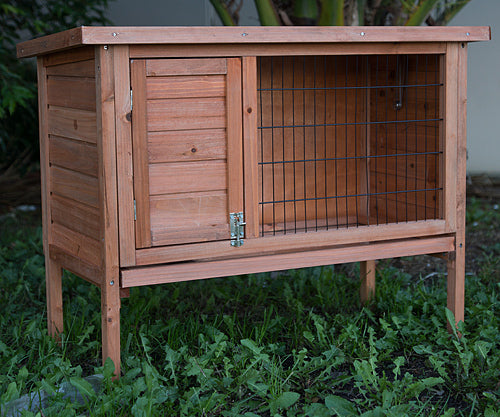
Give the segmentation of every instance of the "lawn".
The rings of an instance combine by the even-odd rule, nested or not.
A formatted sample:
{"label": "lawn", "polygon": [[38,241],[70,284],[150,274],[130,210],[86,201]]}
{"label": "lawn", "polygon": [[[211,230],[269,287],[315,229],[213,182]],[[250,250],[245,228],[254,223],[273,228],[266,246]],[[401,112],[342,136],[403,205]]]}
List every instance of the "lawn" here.
{"label": "lawn", "polygon": [[[112,382],[113,363],[100,364],[100,294],[97,288],[67,273],[64,277],[65,332],[60,346],[47,335],[45,297],[44,266],[38,213],[13,212],[0,218],[0,403],[3,407],[23,394],[48,395],[44,412],[25,411],[23,415],[36,416],[299,416],[500,416],[500,209],[495,201],[470,199],[467,212],[469,252],[466,281],[466,323],[461,325],[462,338],[447,333],[446,280],[442,262],[430,257],[379,262],[376,299],[364,309],[358,300],[357,264],[277,272],[132,289],[130,297],[122,302],[122,378]],[[64,397],[60,387],[74,387],[81,393],[81,402]],[[98,374],[103,376],[97,393],[87,377]]]}

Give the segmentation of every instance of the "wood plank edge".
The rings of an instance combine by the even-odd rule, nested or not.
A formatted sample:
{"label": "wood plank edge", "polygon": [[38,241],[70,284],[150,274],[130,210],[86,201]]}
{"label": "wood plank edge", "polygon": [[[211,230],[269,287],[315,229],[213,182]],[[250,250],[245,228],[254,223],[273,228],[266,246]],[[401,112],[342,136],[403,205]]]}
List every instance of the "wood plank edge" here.
{"label": "wood plank edge", "polygon": [[102,276],[102,270],[98,266],[73,255],[61,248],[51,243],[49,246],[49,257],[63,268],[73,273],[91,283],[100,287]]}

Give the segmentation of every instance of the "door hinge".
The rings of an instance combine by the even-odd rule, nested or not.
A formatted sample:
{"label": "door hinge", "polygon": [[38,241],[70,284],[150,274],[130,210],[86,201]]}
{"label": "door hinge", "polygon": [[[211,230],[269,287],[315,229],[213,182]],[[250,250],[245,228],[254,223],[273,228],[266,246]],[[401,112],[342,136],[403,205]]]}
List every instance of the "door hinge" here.
{"label": "door hinge", "polygon": [[243,238],[244,236],[244,227],[246,224],[244,220],[243,212],[239,212],[237,213],[230,213],[230,222],[231,242],[231,246],[238,247],[244,244]]}
{"label": "door hinge", "polygon": [[132,112],[133,108],[133,92],[131,88],[130,93],[130,109]]}
{"label": "door hinge", "polygon": [[137,219],[137,212],[136,205],[136,201],[135,198],[133,203],[134,205],[134,221],[138,220]]}

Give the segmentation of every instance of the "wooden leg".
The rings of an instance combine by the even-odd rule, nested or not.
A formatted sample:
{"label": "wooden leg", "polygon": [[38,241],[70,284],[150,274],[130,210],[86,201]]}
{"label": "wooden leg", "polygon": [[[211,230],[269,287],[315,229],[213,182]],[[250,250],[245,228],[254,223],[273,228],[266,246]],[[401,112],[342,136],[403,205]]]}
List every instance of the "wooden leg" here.
{"label": "wooden leg", "polygon": [[63,313],[62,290],[62,270],[61,266],[47,256],[46,259],[46,286],[47,308],[48,330],[49,334],[58,340],[60,340],[59,334],[63,332]]}
{"label": "wooden leg", "polygon": [[360,299],[362,304],[366,304],[374,297],[376,284],[375,271],[376,261],[374,260],[360,262],[360,277],[361,281],[360,294]]}
{"label": "wooden leg", "polygon": [[[447,264],[447,270],[448,274],[447,281],[447,307],[454,313],[456,324],[461,321],[464,322],[464,304],[465,282],[465,250],[464,243],[457,240],[457,251],[449,254],[449,258]],[[451,324],[448,322],[448,328],[451,332]]]}
{"label": "wooden leg", "polygon": [[115,367],[115,379],[120,376],[120,296],[118,276],[115,279],[105,280],[101,288],[101,304],[102,334],[103,364],[108,357],[113,360]]}

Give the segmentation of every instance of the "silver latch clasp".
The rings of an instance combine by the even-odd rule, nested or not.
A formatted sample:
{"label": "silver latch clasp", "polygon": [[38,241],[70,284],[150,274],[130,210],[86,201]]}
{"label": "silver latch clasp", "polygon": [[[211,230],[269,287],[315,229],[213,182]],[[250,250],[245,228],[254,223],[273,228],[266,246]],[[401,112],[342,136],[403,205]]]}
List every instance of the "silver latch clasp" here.
{"label": "silver latch clasp", "polygon": [[244,221],[243,212],[239,212],[237,213],[230,213],[230,222],[231,242],[231,246],[238,247],[243,245],[244,230],[243,226],[247,225]]}

